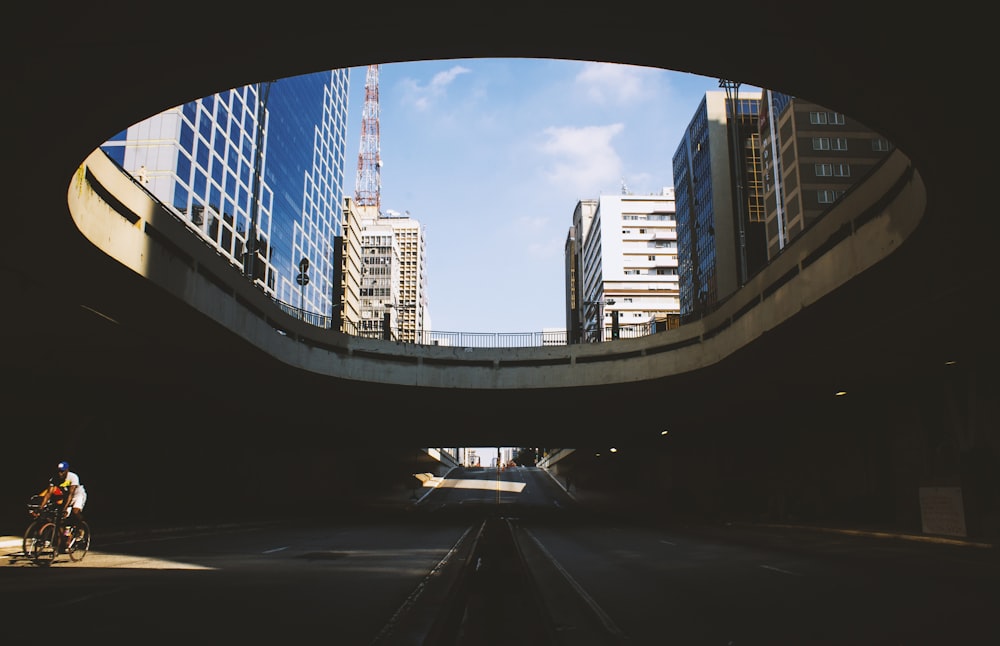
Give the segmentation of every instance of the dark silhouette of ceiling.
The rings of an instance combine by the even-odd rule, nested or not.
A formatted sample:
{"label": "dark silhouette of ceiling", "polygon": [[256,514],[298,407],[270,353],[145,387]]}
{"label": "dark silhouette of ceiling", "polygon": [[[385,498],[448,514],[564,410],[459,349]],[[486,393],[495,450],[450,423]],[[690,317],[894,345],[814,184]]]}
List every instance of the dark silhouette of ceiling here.
{"label": "dark silhouette of ceiling", "polygon": [[[5,43],[5,208],[0,267],[8,293],[2,326],[7,387],[2,398],[8,429],[34,428],[40,419],[83,428],[95,415],[182,420],[174,432],[197,437],[205,431],[197,420],[228,423],[237,442],[239,429],[286,427],[303,439],[326,444],[448,446],[530,445],[545,446],[646,442],[659,426],[730,432],[768,428],[780,421],[821,414],[830,390],[844,383],[869,394],[850,405],[858,416],[881,398],[899,396],[929,378],[946,358],[985,365],[997,357],[995,167],[996,128],[984,68],[988,59],[985,19],[944,6],[925,14],[904,3],[839,3],[835,11],[818,5],[785,7],[778,3],[674,3],[650,10],[557,3],[423,3],[389,4],[338,3],[322,10],[327,19],[316,20],[314,4],[285,2],[254,10],[247,3],[176,1],[167,6],[116,1],[69,7],[24,6]],[[927,187],[928,211],[919,229],[887,260],[710,370],[647,383],[525,392],[447,391],[340,382],[279,364],[104,256],[75,230],[65,204],[79,163],[121,128],[175,105],[238,85],[327,69],[413,60],[484,57],[558,58],[630,63],[731,79],[800,96],[853,117],[884,134],[909,156]],[[262,401],[240,376],[252,375],[271,401]],[[672,155],[674,143],[662,141],[663,155]],[[120,322],[112,325],[95,310]]]}

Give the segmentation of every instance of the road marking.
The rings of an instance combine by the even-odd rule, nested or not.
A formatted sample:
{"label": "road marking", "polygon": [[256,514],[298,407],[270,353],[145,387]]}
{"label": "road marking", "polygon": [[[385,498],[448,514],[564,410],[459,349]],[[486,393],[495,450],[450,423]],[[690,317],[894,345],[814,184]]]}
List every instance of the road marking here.
{"label": "road marking", "polygon": [[801,576],[801,574],[775,567],[766,565],[760,565],[760,567],[766,569],[794,576]]}
{"label": "road marking", "polygon": [[661,539],[660,542],[671,546],[676,546],[676,543],[671,542],[666,540]]}
{"label": "road marking", "polygon": [[577,595],[590,609],[604,627],[608,634],[617,639],[621,640],[625,639],[625,635],[615,624],[611,618],[555,558],[544,546],[538,538],[528,529],[522,528],[523,532],[534,542],[536,546],[573,589]]}
{"label": "road marking", "polygon": [[282,551],[288,549],[288,546],[282,546],[284,547],[279,547],[263,551],[262,553],[264,554],[268,554]]}

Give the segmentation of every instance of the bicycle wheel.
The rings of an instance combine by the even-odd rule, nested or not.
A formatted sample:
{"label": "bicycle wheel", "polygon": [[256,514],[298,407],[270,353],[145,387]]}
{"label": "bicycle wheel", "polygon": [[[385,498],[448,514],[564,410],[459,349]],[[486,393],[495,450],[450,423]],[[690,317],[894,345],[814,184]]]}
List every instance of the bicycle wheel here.
{"label": "bicycle wheel", "polygon": [[57,529],[54,523],[47,521],[40,525],[33,539],[30,549],[27,553],[38,565],[48,565],[54,560],[57,552],[59,536],[57,534]]}
{"label": "bicycle wheel", "polygon": [[22,545],[22,551],[24,556],[31,556],[37,535],[38,529],[40,528],[44,521],[40,519],[34,519],[29,524],[25,530]]}
{"label": "bicycle wheel", "polygon": [[72,561],[81,561],[86,555],[90,547],[91,536],[89,524],[85,521],[81,521],[75,528],[67,549],[67,553]]}

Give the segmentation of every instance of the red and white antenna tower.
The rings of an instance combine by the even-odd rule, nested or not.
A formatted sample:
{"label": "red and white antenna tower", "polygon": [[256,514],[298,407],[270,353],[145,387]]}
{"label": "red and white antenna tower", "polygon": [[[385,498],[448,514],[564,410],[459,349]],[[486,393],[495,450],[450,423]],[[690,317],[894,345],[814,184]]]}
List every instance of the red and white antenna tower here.
{"label": "red and white antenna tower", "polygon": [[368,65],[365,86],[365,99],[363,111],[360,148],[358,160],[355,194],[356,205],[375,207],[375,212],[380,215],[380,172],[381,168],[379,122],[379,65]]}

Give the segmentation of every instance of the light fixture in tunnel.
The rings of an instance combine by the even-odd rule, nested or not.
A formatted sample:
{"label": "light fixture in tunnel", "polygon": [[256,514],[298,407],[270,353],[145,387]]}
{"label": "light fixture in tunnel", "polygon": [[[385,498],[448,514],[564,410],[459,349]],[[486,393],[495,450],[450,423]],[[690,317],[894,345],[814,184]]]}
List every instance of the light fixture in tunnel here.
{"label": "light fixture in tunnel", "polygon": [[840,390],[835,393],[836,398],[837,397],[841,397],[846,395],[848,393],[847,392],[843,390]]}
{"label": "light fixture in tunnel", "polygon": [[616,453],[617,452],[617,448],[613,447],[612,447],[608,450],[612,453]]}

